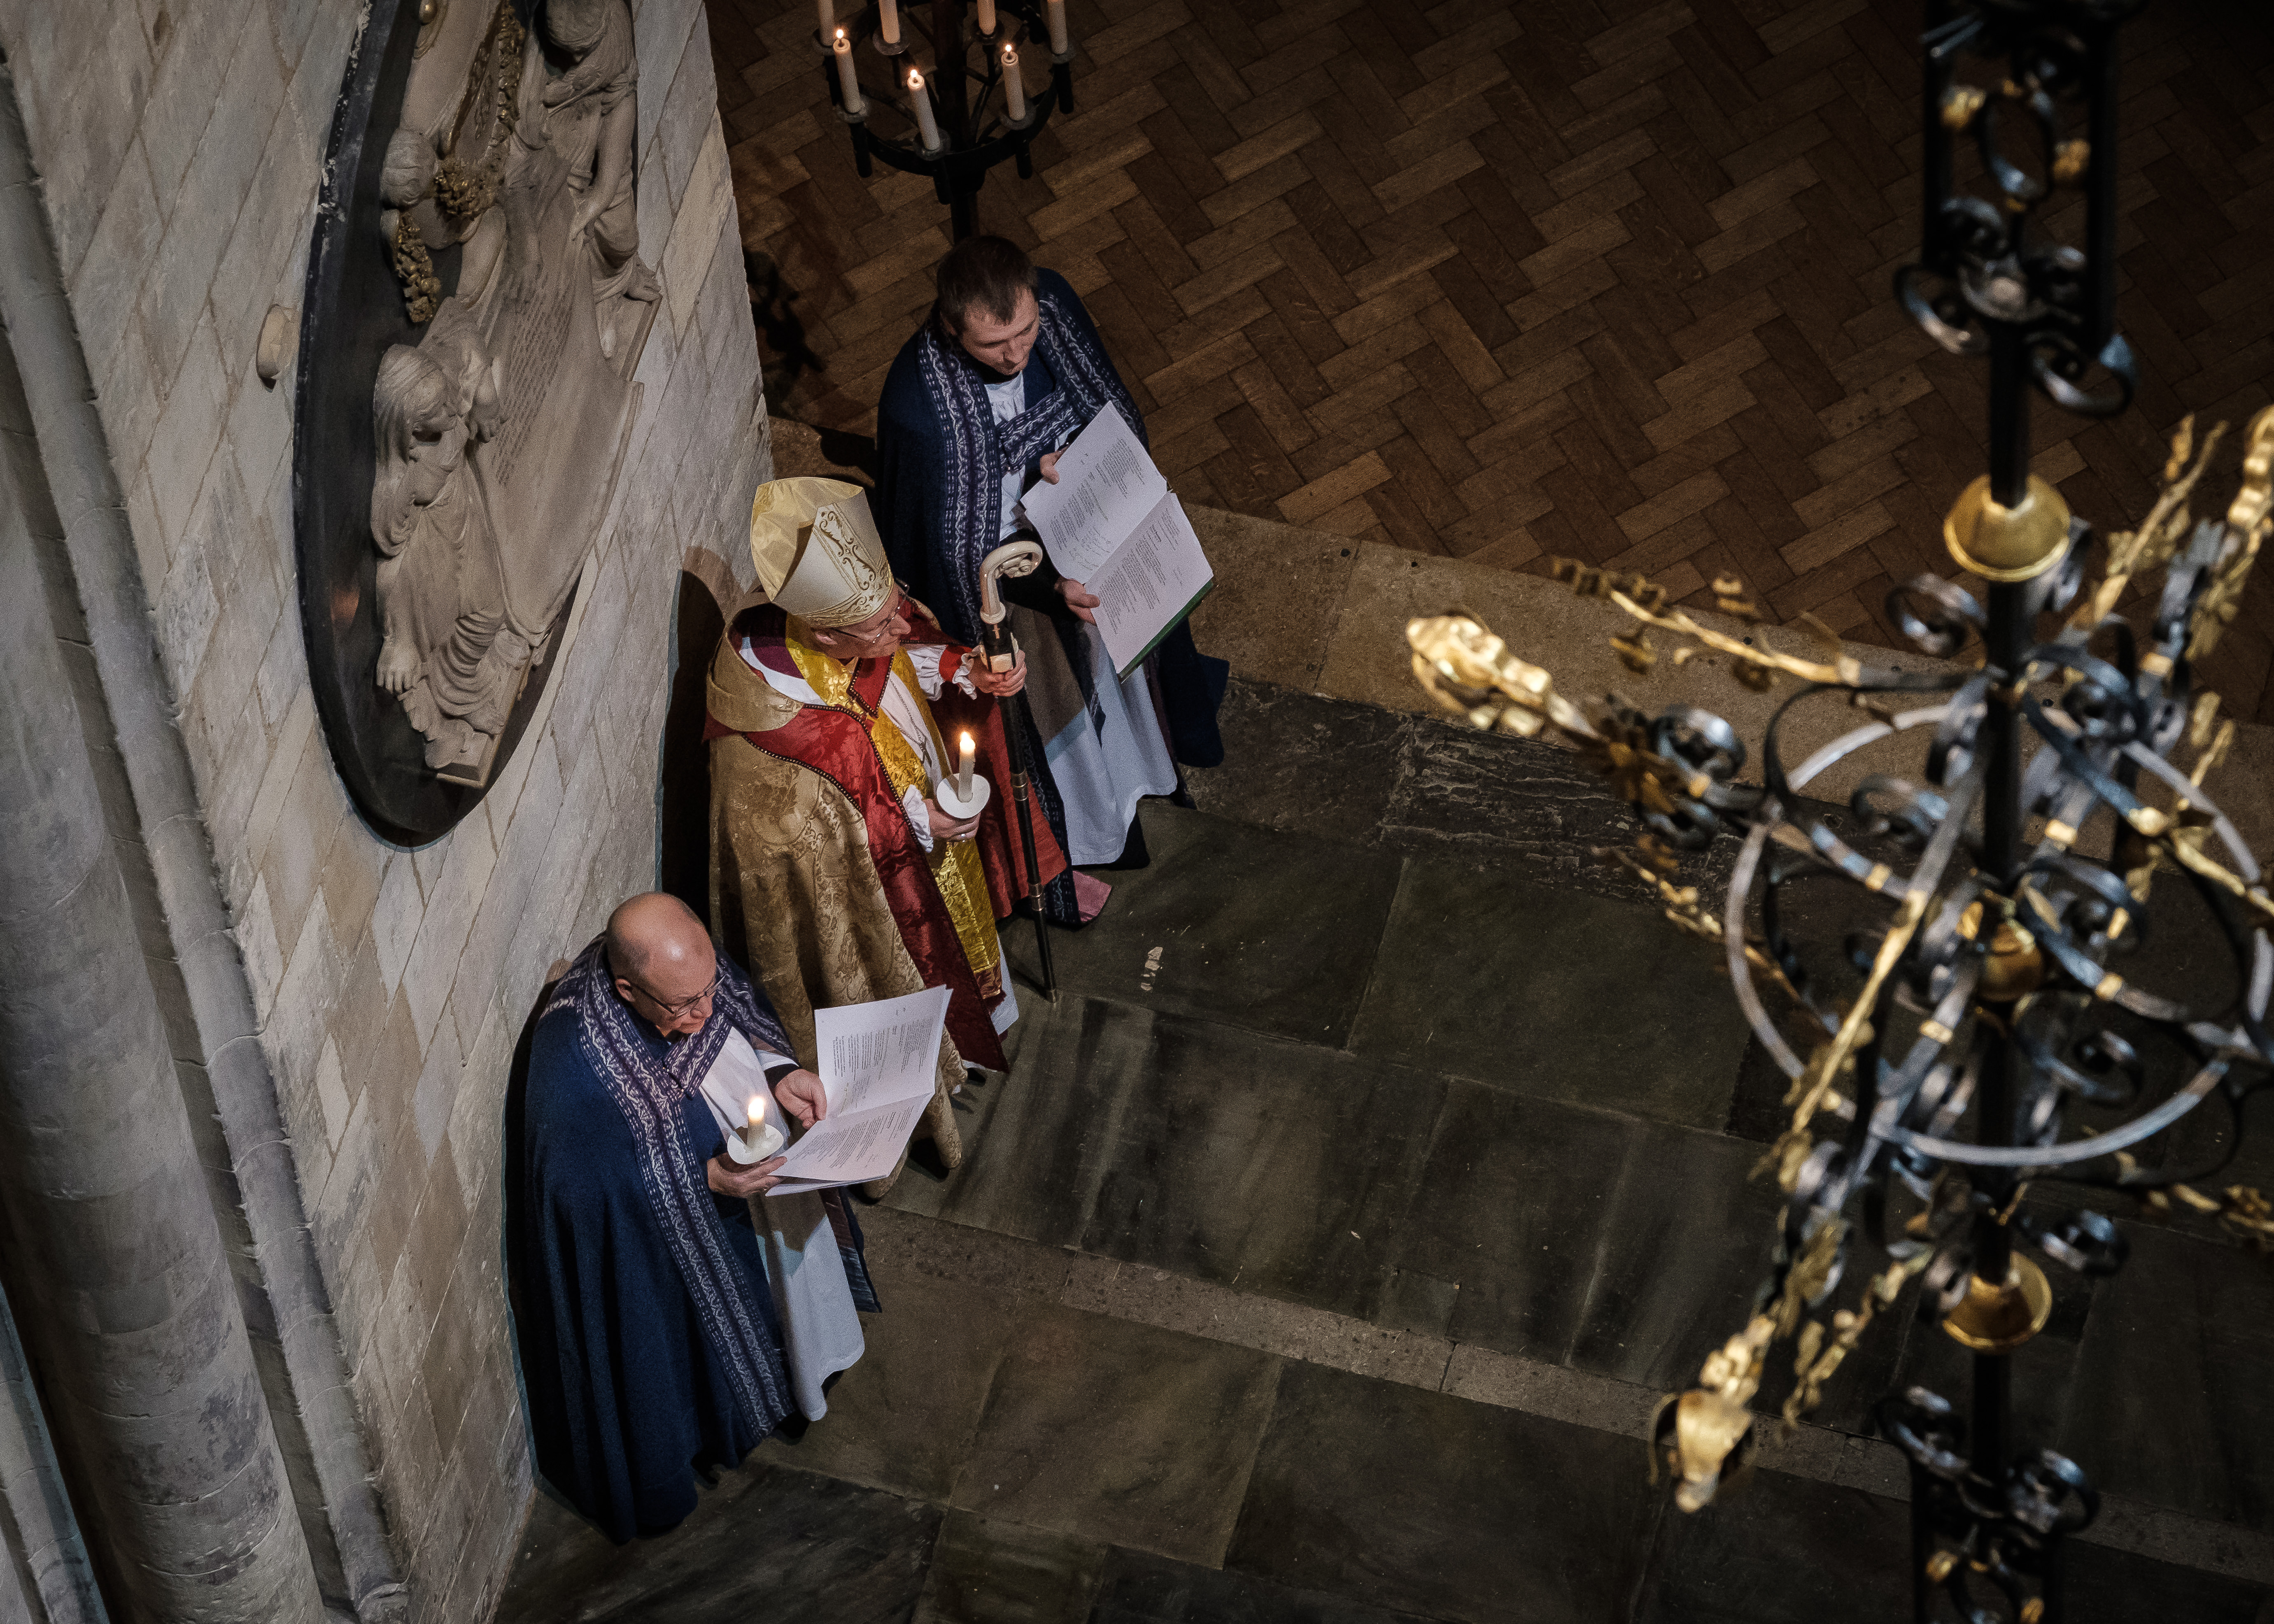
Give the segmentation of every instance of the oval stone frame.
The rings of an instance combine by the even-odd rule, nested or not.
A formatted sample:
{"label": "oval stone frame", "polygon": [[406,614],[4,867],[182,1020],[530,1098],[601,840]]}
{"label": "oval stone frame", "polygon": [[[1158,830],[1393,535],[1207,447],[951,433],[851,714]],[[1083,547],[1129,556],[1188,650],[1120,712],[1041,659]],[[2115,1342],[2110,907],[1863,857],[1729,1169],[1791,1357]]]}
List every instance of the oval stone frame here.
{"label": "oval stone frame", "polygon": [[[358,808],[380,835],[407,846],[440,838],[478,807],[521,741],[551,679],[580,590],[572,590],[552,624],[542,657],[531,664],[480,784],[450,781],[425,765],[422,739],[398,702],[373,680],[381,639],[378,611],[378,556],[370,531],[374,464],[373,386],[380,358],[392,344],[417,345],[426,328],[410,322],[402,289],[373,231],[387,146],[406,94],[420,30],[419,0],[375,0],[335,107],[305,289],[294,413],[293,494],[296,554],[302,624],[316,707],[333,759]],[[456,289],[463,249],[454,245],[433,252],[433,270],[446,292]],[[525,26],[536,7],[517,0],[513,8]]]}

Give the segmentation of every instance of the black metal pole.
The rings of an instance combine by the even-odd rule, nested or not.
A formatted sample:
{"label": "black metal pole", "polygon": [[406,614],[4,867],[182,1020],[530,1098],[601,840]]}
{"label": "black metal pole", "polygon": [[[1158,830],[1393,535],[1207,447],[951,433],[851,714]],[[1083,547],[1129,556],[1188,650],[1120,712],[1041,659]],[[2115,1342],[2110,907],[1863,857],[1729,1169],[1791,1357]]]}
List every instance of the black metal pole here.
{"label": "black metal pole", "polygon": [[1931,1624],[1933,1590],[1926,1579],[1926,1568],[1934,1548],[1928,1510],[1936,1481],[1914,1460],[1908,1462],[1910,1498],[1911,1568],[1913,1580],[1911,1616],[1914,1624]]}
{"label": "black metal pole", "polygon": [[[2006,583],[1989,586],[1988,665],[1998,673],[1987,700],[1983,869],[1993,887],[2009,894],[2019,866],[2021,846],[2020,681],[2031,635],[2029,583]],[[2029,383],[2025,350],[2018,328],[2003,321],[1991,323],[1990,474],[1992,500],[2011,508],[2026,500],[2028,487]],[[1980,1352],[1974,1356],[1969,1455],[1976,1472],[2002,1485],[2006,1467],[2010,1365],[2006,1354]],[[2012,1142],[2014,1122],[2013,1071],[2015,1055],[2007,1033],[1991,1032],[1977,1080],[1977,1139],[1984,1146],[2005,1147]],[[2005,1220],[2015,1184],[2010,1176],[1985,1171],[1978,1190],[1988,1204],[1974,1221],[1974,1275],[1991,1289],[2003,1288],[2011,1265],[2011,1232]],[[1992,942],[2000,922],[1985,914],[1980,925],[1985,947]]]}

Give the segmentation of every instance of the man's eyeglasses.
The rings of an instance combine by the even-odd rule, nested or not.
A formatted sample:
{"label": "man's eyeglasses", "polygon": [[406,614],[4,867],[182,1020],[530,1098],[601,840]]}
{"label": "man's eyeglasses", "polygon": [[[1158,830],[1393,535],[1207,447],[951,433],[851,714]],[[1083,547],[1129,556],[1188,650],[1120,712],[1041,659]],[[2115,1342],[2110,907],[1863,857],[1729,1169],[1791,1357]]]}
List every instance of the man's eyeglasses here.
{"label": "man's eyeglasses", "polygon": [[863,633],[849,628],[841,628],[835,634],[852,643],[865,646],[883,640],[895,622],[906,619],[909,606],[905,594],[899,594],[881,620],[870,631]]}
{"label": "man's eyeglasses", "polygon": [[715,974],[712,981],[702,991],[689,998],[675,1002],[667,1002],[659,997],[651,991],[636,982],[630,983],[667,1016],[674,1019],[714,996],[719,985],[723,972]]}

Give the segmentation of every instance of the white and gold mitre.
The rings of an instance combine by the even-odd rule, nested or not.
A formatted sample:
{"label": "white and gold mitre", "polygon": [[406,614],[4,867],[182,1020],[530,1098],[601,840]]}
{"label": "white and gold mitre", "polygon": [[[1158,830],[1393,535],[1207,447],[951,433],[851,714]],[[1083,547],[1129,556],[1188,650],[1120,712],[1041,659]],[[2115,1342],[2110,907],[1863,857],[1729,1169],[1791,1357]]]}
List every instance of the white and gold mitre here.
{"label": "white and gold mitre", "polygon": [[774,604],[813,627],[833,628],[857,624],[881,611],[892,598],[894,580],[862,485],[802,476],[772,481],[758,487],[752,505],[749,539],[759,583]]}

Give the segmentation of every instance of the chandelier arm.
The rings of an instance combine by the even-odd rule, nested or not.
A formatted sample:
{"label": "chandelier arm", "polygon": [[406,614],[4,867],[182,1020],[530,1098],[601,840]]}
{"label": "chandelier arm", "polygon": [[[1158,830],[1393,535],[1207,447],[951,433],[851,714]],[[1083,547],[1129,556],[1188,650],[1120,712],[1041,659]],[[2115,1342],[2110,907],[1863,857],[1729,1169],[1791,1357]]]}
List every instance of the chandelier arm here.
{"label": "chandelier arm", "polygon": [[1864,725],[1820,748],[1789,775],[1793,788],[1802,788],[1829,767],[1858,748],[1896,733],[1926,722],[1940,722],[1949,707],[1939,706],[1899,713],[1886,721]]}
{"label": "chandelier arm", "polygon": [[2225,1060],[2215,1056],[2176,1094],[2141,1117],[2090,1139],[2051,1146],[1987,1147],[1891,1127],[1879,1136],[1899,1147],[1944,1161],[1985,1167],[2050,1169],[2071,1165],[2124,1149],[2153,1135],[2185,1116],[2217,1085],[2225,1071]]}
{"label": "chandelier arm", "polygon": [[2051,901],[2025,878],[2017,887],[2018,896],[2043,922],[2044,929],[2030,928],[2030,933],[2041,949],[2056,961],[2063,974],[2095,999],[2115,1004],[2145,1019],[2170,1025],[2185,1026],[2193,1019],[2192,1011],[2179,1003],[2141,990],[2113,972],[2107,971],[2068,935]]}
{"label": "chandelier arm", "polygon": [[1826,1008],[1816,996],[1815,983],[1785,930],[1782,899],[1787,887],[1818,879],[1844,880],[1848,877],[1826,862],[1792,824],[1780,821],[1772,831],[1771,838],[1799,861],[1800,867],[1789,870],[1773,860],[1760,894],[1762,928],[1767,951],[1798,1004],[1828,1034],[1838,1028],[1839,1012]]}
{"label": "chandelier arm", "polygon": [[1778,802],[1772,797],[1763,802],[1758,819],[1749,831],[1732,872],[1724,917],[1723,938],[1733,990],[1751,1030],[1771,1057],[1788,1077],[1798,1077],[1806,1067],[1767,1014],[1754,984],[1745,949],[1747,940],[1746,911],[1754,877],[1779,811]]}
{"label": "chandelier arm", "polygon": [[2074,737],[2048,720],[2044,705],[2034,695],[2024,695],[2022,709],[2046,747],[2059,752],[2064,767],[2073,778],[2092,791],[2097,799],[2108,804],[2123,822],[2136,828],[2135,815],[2152,809],[2130,790],[2106,775]]}
{"label": "chandelier arm", "polygon": [[2135,1169],[2130,1174],[2097,1175],[2082,1170],[2086,1164],[2043,1175],[2044,1179],[2082,1188],[2100,1189],[2127,1194],[2165,1191],[2180,1184],[2192,1184],[2225,1169],[2239,1152],[2242,1132],[2241,1112],[2238,1102],[2230,1088],[2215,1088],[2210,1093],[2227,1111],[2227,1129],[2224,1147],[2214,1157],[2175,1171],[2158,1169],[2151,1177]]}
{"label": "chandelier arm", "polygon": [[2248,1052],[2263,1063],[2274,1066],[2274,1044],[2263,1025],[2270,988],[2274,985],[2274,949],[2263,927],[2253,927],[2247,936],[2233,898],[2208,877],[2189,870],[2189,878],[2220,924],[2239,962],[2248,954],[2252,968],[2244,996],[2239,1001],[2236,1015],[2236,1033],[2226,1034],[2226,1047],[2233,1050]]}
{"label": "chandelier arm", "polygon": [[1874,1180],[1874,1170],[1883,1159],[1884,1144],[1871,1132],[1883,1097],[1881,1086],[1888,1068],[1884,1056],[1891,1004],[1895,996],[1896,981],[1892,976],[1883,987],[1873,1013],[1871,1035],[1858,1051],[1853,1111],[1841,1148],[1841,1174],[1836,1187],[1826,1192],[1822,1204],[1829,1212],[1837,1214],[1861,1186]]}
{"label": "chandelier arm", "polygon": [[[1785,820],[1805,836],[1814,851],[1834,868],[1866,888],[1899,901],[1918,883],[1918,875],[1898,876],[1889,866],[1866,858],[1817,817],[1805,814]],[[1785,774],[1777,738],[1787,714],[1803,699],[1831,689],[1853,694],[1868,690],[1854,685],[1818,683],[1804,686],[1780,705],[1765,730],[1762,756],[1764,776],[1770,795],[1781,807],[1796,802],[1796,787]],[[1820,771],[1827,750],[1834,751],[1833,760],[1884,733],[1869,734],[1873,723],[1814,753],[1804,763],[1803,783]],[[1947,728],[1947,713],[1966,703],[1963,688],[1952,706],[1905,714],[1924,721],[1929,714],[1940,717]],[[1934,691],[1958,685],[1962,678],[1937,676],[1926,679],[1936,685]]]}
{"label": "chandelier arm", "polygon": [[1950,986],[1936,1005],[1900,1068],[1892,1071],[1880,1090],[1880,1109],[1875,1115],[1875,1122],[1900,1123],[1914,1102],[1925,1079],[1938,1061],[1949,1054],[1979,981],[1981,963],[1979,955],[1969,955],[1956,962]]}
{"label": "chandelier arm", "polygon": [[2208,815],[2216,831],[2233,860],[2236,871],[2247,885],[2259,884],[2263,876],[2255,857],[2233,824],[2207,792],[2182,773],[2166,759],[2142,748],[2135,741],[2123,747],[2123,754],[2161,778],[2179,793],[2190,808]]}
{"label": "chandelier arm", "polygon": [[[2017,1035],[2035,1070],[2052,1082],[2093,1104],[2126,1108],[2136,1098],[2144,1071],[2129,1044],[2105,1027],[2081,1041],[2063,1034],[2063,1045],[2074,1051],[2082,1043],[2094,1044],[2109,1056],[2123,1079],[2120,1086],[2079,1070],[2060,1056],[2056,1045],[2034,1032],[2027,1021],[2017,1023]],[[2175,1040],[2191,1048],[2183,1026]]]}

